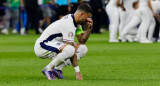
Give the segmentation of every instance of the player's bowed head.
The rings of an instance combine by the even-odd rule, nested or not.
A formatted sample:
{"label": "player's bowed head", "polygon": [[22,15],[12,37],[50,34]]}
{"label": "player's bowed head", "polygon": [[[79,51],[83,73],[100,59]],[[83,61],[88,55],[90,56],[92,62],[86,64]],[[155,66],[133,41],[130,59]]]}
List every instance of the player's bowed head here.
{"label": "player's bowed head", "polygon": [[82,29],[86,28],[84,29],[92,29],[93,23],[92,19],[91,18],[92,14],[92,10],[90,6],[87,4],[81,4],[77,9],[77,10],[74,14],[75,19],[76,23],[81,25],[85,28]]}

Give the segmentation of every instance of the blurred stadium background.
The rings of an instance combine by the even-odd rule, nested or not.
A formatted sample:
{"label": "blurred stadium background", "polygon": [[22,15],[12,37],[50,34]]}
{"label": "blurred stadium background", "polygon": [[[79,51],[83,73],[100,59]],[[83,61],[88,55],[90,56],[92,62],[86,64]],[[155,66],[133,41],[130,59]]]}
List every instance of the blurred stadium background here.
{"label": "blurred stadium background", "polygon": [[[43,16],[42,9],[40,12],[39,7],[43,7],[41,1],[37,1],[38,8],[37,10],[38,14],[33,14],[34,16],[38,15],[38,19],[33,22],[32,18],[26,29],[27,23],[26,10],[24,5],[20,5],[20,1],[18,6],[19,14],[23,15],[18,17],[18,21],[15,28],[13,28],[12,22],[9,18],[10,24],[8,29],[8,33],[0,34],[0,86],[48,86],[52,85],[67,86],[96,86],[94,85],[101,86],[160,86],[160,77],[159,79],[160,73],[160,43],[145,44],[141,44],[136,42],[129,43],[131,42],[119,43],[109,43],[109,30],[108,32],[109,21],[108,17],[105,11],[105,7],[108,1],[109,0],[84,0],[84,3],[90,3],[87,1],[93,1],[97,2],[96,5],[100,2],[101,11],[99,11],[101,16],[97,16],[99,23],[98,21],[99,26],[95,26],[101,28],[94,30],[86,45],[87,45],[89,51],[87,54],[79,63],[84,80],[80,81],[75,80],[74,70],[72,66],[64,68],[64,76],[68,79],[64,80],[57,80],[49,81],[42,75],[41,70],[50,60],[39,59],[39,58],[35,56],[34,51],[34,46],[36,39],[40,36],[41,30],[44,30],[47,25],[47,22],[40,26],[41,23],[44,17]],[[59,10],[57,8],[58,6],[55,2],[51,3],[47,2],[52,9],[52,16],[50,16],[50,23],[60,18]],[[6,13],[3,13],[3,9],[8,9],[5,7],[12,6],[8,4],[2,4],[5,6],[0,6],[0,14],[2,13],[3,15],[0,15],[1,24],[1,30],[5,29]],[[34,22],[39,21],[38,28]],[[16,29],[17,32],[14,34],[12,29]],[[37,0],[35,0],[25,0],[33,2]],[[81,0],[77,3],[83,3],[83,0]],[[71,7],[74,5],[72,3]],[[68,10],[68,5],[67,8]]]}

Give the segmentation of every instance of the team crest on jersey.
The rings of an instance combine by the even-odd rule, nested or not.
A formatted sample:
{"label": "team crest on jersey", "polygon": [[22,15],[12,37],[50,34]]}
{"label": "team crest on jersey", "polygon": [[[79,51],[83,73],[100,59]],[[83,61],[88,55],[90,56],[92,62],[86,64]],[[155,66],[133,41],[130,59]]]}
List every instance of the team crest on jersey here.
{"label": "team crest on jersey", "polygon": [[73,36],[73,32],[69,32],[68,35],[69,38],[72,38]]}

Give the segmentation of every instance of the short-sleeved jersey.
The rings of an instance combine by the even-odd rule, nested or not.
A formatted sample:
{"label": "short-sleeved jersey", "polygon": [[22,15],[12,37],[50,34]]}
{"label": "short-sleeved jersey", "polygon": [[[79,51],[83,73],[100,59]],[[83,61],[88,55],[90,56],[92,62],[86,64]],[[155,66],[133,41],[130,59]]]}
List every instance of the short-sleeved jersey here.
{"label": "short-sleeved jersey", "polygon": [[151,1],[151,3],[153,10],[154,13],[159,14],[160,12],[160,1],[156,0],[157,1]]}
{"label": "short-sleeved jersey", "polygon": [[134,11],[133,4],[135,2],[139,0],[124,0],[123,3],[124,1],[124,6],[127,12],[129,12]]}
{"label": "short-sleeved jersey", "polygon": [[116,6],[117,0],[110,0],[108,4],[109,5]]}
{"label": "short-sleeved jersey", "polygon": [[141,7],[146,6],[148,6],[148,0],[139,0],[139,4]]}
{"label": "short-sleeved jersey", "polygon": [[69,14],[65,16],[61,19],[53,23],[46,28],[38,40],[38,41],[43,42],[54,41],[54,40],[62,42],[68,41],[69,42],[74,42],[75,32],[76,32],[77,26],[75,22],[74,16],[71,14]]}

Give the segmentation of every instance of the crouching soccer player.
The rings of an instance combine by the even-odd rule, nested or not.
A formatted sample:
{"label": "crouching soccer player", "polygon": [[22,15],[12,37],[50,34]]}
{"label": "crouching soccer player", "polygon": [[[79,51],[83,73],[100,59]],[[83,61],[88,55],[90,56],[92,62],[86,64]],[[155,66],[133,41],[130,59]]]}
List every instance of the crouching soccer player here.
{"label": "crouching soccer player", "polygon": [[[83,79],[82,75],[80,74],[80,70],[78,64],[78,59],[79,59],[85,55],[87,51],[87,47],[84,45],[88,38],[92,30],[93,22],[91,18],[90,19],[92,11],[90,6],[87,4],[81,4],[77,9],[77,11],[73,14],[69,14],[65,16],[61,19],[55,22],[48,26],[42,34],[37,40],[35,44],[34,49],[36,55],[41,58],[49,58],[53,60],[47,65],[47,66],[43,68],[42,72],[47,78],[49,80],[55,79],[55,76],[59,78],[65,78],[62,76],[63,77],[58,76],[63,74],[62,73],[60,70],[56,70],[59,68],[62,68],[61,69],[67,65],[70,64],[72,64],[75,70],[76,78],[76,79],[81,80]],[[77,27],[80,25],[85,26],[87,29],[85,33],[82,33],[81,29],[77,29]],[[76,34],[80,44],[75,44],[74,41],[74,37]],[[71,60],[71,63],[70,62]]]}

